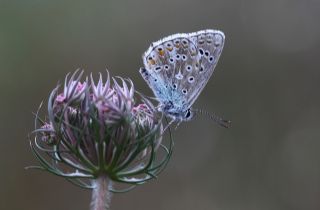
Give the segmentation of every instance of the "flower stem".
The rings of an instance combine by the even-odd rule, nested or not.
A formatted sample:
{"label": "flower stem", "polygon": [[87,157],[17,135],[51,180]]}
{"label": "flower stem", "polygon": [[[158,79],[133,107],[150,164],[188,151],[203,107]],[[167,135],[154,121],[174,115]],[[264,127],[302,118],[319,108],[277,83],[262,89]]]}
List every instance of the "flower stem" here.
{"label": "flower stem", "polygon": [[105,175],[101,175],[103,176],[99,176],[94,182],[95,187],[92,192],[91,210],[106,210],[110,209],[111,196],[112,196],[111,192],[109,190],[112,186],[112,181]]}

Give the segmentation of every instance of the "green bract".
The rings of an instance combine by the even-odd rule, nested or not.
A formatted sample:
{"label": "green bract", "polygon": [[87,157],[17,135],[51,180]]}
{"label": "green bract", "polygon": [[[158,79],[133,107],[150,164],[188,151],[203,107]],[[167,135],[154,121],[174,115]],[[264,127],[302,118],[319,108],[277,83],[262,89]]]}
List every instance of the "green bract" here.
{"label": "green bract", "polygon": [[81,81],[83,72],[76,71],[71,77],[67,75],[62,92],[57,86],[51,93],[48,102],[48,116],[46,120],[41,119],[38,110],[35,121],[36,126],[34,139],[30,140],[31,149],[41,165],[34,168],[42,169],[63,177],[75,184],[87,188],[93,188],[90,179],[95,179],[102,175],[106,175],[113,181],[136,185],[141,184],[157,176],[167,164],[172,152],[172,143],[171,136],[168,147],[162,144],[163,126],[161,122],[162,118],[149,100],[137,93],[131,80],[125,80],[121,78],[111,78],[107,72],[106,82],[103,82],[101,74],[97,85],[92,78]]}

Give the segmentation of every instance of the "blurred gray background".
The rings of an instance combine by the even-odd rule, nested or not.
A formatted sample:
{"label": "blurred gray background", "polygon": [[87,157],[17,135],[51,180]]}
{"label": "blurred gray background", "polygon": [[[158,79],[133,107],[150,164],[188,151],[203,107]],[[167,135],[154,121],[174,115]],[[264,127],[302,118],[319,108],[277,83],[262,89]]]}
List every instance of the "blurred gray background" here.
{"label": "blurred gray background", "polygon": [[113,195],[112,210],[130,209],[177,210],[313,210],[320,209],[320,128],[319,124],[320,106],[319,88],[320,84],[320,1],[316,0],[193,0],[84,1],[51,1],[47,0],[11,1],[0,0],[0,93],[1,97],[0,112],[0,164],[1,168],[0,209],[21,210],[44,210],[68,209],[87,210],[92,192],[75,187],[63,179],[40,171],[24,170],[25,166],[37,164],[28,146],[27,134],[33,129],[33,118],[32,114],[58,82],[63,80],[66,73],[79,68],[85,69],[86,73],[104,71],[107,67],[112,74],[131,78],[140,91],[151,96],[151,92],[137,71],[142,64],[141,55],[148,47],[151,42],[176,32],[191,32],[208,28],[220,29],[226,33],[226,44],[215,73],[194,106],[215,113],[233,121],[232,129],[224,129],[205,117],[198,118],[191,122],[182,124],[174,133],[175,147],[173,156],[166,170],[157,179],[137,188],[129,193]]}

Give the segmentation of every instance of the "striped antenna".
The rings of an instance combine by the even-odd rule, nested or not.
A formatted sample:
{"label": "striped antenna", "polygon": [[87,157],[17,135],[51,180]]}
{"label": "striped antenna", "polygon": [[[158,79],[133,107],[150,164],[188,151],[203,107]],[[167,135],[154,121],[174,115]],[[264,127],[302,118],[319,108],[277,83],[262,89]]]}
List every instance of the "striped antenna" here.
{"label": "striped antenna", "polygon": [[213,114],[201,109],[192,110],[197,114],[198,113],[204,115],[208,117],[215,122],[221,126],[226,128],[230,128],[231,126],[231,121],[229,120],[225,120],[218,116],[213,113]]}

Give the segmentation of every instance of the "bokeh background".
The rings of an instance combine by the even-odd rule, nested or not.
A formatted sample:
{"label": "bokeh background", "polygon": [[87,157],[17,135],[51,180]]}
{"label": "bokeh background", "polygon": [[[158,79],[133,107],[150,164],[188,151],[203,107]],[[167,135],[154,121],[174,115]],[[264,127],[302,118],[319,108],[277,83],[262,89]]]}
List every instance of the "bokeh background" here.
{"label": "bokeh background", "polygon": [[233,128],[223,129],[205,117],[200,117],[189,123],[184,123],[174,132],[175,144],[174,154],[166,170],[158,178],[125,194],[117,194],[113,197],[112,210],[128,209],[179,210],[199,209],[204,210],[320,210],[320,99],[319,95],[320,81],[320,0],[177,0],[93,1],[46,0],[10,1],[0,0],[0,167],[0,209],[13,210],[67,210],[71,209],[84,210],[89,208],[91,193],[74,186],[61,178],[40,171],[24,170],[25,166],[37,164],[28,146],[27,134],[33,129],[33,113],[58,82],[63,80],[66,73],[79,68],[85,69],[87,74],[103,72],[107,67],[112,74],[131,78],[139,90],[147,95],[153,95],[137,71],[142,64],[141,56],[151,42],[167,35],[179,32],[190,32],[208,28],[220,29],[226,33],[226,44],[215,73],[194,106],[217,114],[233,121]]}

